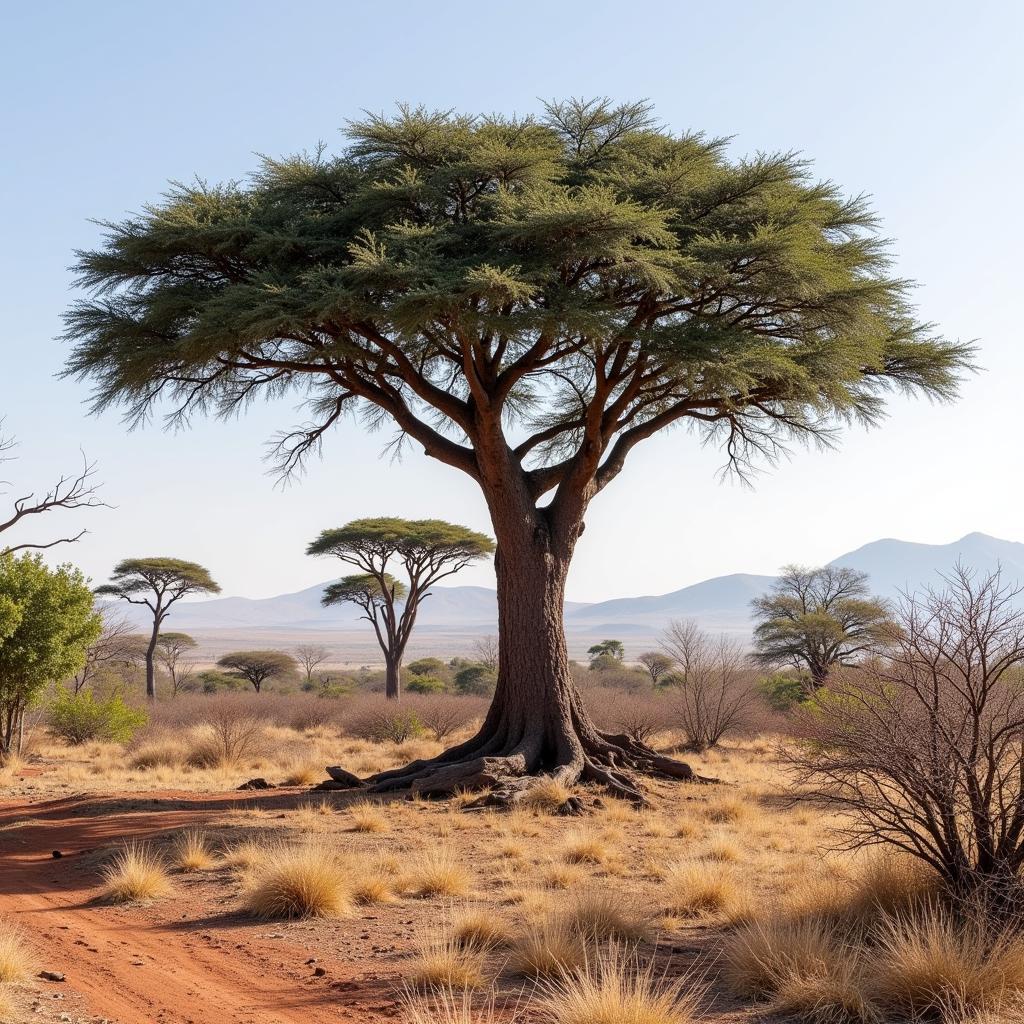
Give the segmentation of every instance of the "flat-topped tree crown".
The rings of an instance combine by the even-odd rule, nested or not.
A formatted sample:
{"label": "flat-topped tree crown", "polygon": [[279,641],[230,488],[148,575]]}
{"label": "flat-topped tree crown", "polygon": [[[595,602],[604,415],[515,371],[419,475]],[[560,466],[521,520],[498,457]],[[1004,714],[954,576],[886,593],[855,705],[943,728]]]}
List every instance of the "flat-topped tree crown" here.
{"label": "flat-topped tree crown", "polygon": [[551,103],[539,118],[480,117],[407,108],[347,125],[348,148],[266,161],[248,181],[217,186],[176,184],[161,202],[108,228],[103,246],[77,255],[80,283],[93,292],[67,312],[68,373],[93,381],[95,407],[123,406],[131,422],[143,422],[160,399],[171,403],[171,417],[241,408],[262,390],[269,397],[290,389],[308,399],[309,423],[278,438],[281,469],[290,473],[349,411],[372,426],[389,423],[429,455],[469,475],[483,490],[497,542],[500,663],[494,710],[476,739],[409,775],[378,780],[438,789],[480,784],[508,793],[508,777],[549,770],[570,783],[582,775],[637,799],[626,772],[683,772],[648,752],[599,735],[572,684],[561,619],[566,575],[590,501],[619,474],[636,444],[679,422],[723,446],[730,465],[744,473],[758,456],[771,460],[796,438],[829,444],[844,421],[880,422],[885,394],[896,389],[949,400],[972,357],[971,347],[946,340],[918,318],[909,301],[909,284],[891,274],[889,248],[866,201],[813,178],[808,162],[788,152],[734,160],[724,140],[660,127],[645,104],[602,101]]}
{"label": "flat-topped tree crown", "polygon": [[[310,555],[331,555],[362,570],[361,574],[349,576],[328,586],[324,591],[323,604],[355,603],[364,610],[364,617],[372,624],[385,659],[387,697],[399,697],[401,661],[421,603],[430,594],[430,586],[495,551],[494,542],[484,534],[441,520],[406,520],[394,517],[356,519],[341,527],[323,531],[306,549]],[[394,562],[401,566],[408,580],[408,586],[394,578],[387,570]]]}
{"label": "flat-topped tree crown", "polygon": [[110,596],[149,608],[153,616],[153,623],[145,655],[148,697],[155,700],[155,657],[162,626],[173,604],[185,596],[197,593],[220,593],[220,586],[213,579],[208,570],[198,563],[169,557],[126,558],[117,564],[111,574],[111,582],[95,588],[94,593],[100,596]]}

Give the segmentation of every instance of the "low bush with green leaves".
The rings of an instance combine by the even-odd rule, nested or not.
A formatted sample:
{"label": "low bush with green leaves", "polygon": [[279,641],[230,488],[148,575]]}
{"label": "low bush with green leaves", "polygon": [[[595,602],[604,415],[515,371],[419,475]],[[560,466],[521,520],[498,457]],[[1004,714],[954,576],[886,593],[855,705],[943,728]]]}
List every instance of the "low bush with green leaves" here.
{"label": "low bush with green leaves", "polygon": [[61,688],[50,705],[50,727],[52,732],[69,743],[77,745],[92,740],[106,740],[116,742],[128,742],[135,732],[148,722],[148,715],[145,711],[126,704],[118,693],[104,698],[96,697],[90,690],[84,690],[76,694]]}

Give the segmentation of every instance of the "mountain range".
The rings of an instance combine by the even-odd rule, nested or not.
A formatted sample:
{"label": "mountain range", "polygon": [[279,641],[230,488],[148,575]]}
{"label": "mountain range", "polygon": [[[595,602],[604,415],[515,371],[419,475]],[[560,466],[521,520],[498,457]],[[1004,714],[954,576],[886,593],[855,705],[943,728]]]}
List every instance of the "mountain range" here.
{"label": "mountain range", "polygon": [[[566,602],[566,626],[572,647],[591,637],[620,637],[632,648],[653,638],[674,618],[694,618],[708,631],[747,634],[750,628],[750,601],[770,586],[776,577],[741,573],[716,577],[661,595],[617,598],[594,603]],[[1006,581],[1024,581],[1024,545],[973,532],[952,543],[940,545],[881,539],[835,558],[830,564],[858,569],[869,575],[872,592],[888,598],[941,583],[941,576],[959,562],[984,574],[1001,567]],[[283,642],[310,631],[361,632],[368,629],[355,606],[324,608],[319,603],[325,583],[296,592],[263,599],[232,597],[182,602],[175,607],[167,628],[198,634],[215,633],[241,637],[251,633],[265,643],[268,637]],[[468,637],[495,632],[497,612],[495,590],[476,586],[436,586],[421,607],[417,623],[417,633]],[[134,605],[124,609],[142,625],[143,621]]]}

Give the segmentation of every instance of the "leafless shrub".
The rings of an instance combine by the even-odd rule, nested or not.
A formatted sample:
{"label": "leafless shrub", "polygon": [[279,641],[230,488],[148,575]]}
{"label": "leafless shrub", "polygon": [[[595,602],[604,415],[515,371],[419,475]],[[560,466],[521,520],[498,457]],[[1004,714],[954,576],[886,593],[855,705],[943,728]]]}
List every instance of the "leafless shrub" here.
{"label": "leafless shrub", "polygon": [[266,722],[252,713],[252,700],[239,696],[232,700],[223,699],[216,702],[207,712],[202,721],[204,735],[189,754],[189,762],[198,767],[233,767],[242,764],[258,752],[263,742]]}
{"label": "leafless shrub", "polygon": [[1024,616],[1017,603],[1022,590],[1003,584],[999,572],[979,579],[960,566],[946,580],[946,589],[903,598],[886,656],[844,672],[800,715],[802,741],[790,756],[799,783],[814,796],[848,815],[847,840],[852,845],[890,844],[930,864],[953,893],[1004,910],[1021,901],[1024,848]]}
{"label": "leafless shrub", "polygon": [[600,729],[614,733],[624,733],[636,741],[646,743],[654,734],[667,728],[672,724],[672,708],[666,695],[652,692],[631,694],[615,689],[589,690],[586,695],[588,708]]}
{"label": "leafless shrub", "polygon": [[674,620],[662,636],[662,647],[678,666],[681,680],[670,697],[675,720],[686,735],[688,747],[700,751],[715,746],[722,738],[745,727],[759,703],[755,687],[754,673],[748,668],[745,652],[738,642],[725,636],[715,638],[700,630],[692,620]]}
{"label": "leafless shrub", "polygon": [[454,733],[470,724],[473,720],[481,717],[486,712],[487,700],[468,696],[434,695],[425,695],[415,699],[406,698],[407,703],[413,708],[423,726],[436,741],[442,741]]}

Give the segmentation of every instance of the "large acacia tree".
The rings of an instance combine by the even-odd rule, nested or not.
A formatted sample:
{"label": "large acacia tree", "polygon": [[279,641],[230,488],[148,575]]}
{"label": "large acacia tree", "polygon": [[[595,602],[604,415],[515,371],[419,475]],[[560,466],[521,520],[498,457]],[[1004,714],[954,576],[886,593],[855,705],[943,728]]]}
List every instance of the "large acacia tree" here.
{"label": "large acacia tree", "polygon": [[[308,555],[332,555],[363,571],[328,586],[323,595],[323,604],[355,603],[364,610],[364,618],[371,622],[384,657],[386,669],[386,698],[399,699],[401,664],[422,601],[430,595],[430,587],[494,551],[494,542],[485,535],[462,526],[439,520],[407,520],[391,517],[354,520],[342,527],[323,531],[307,548]],[[398,582],[387,572],[391,565],[400,565],[409,583]]]}
{"label": "large acacia tree", "polygon": [[729,464],[742,471],[759,457],[773,458],[794,438],[829,443],[843,421],[877,422],[890,390],[950,399],[972,352],[918,322],[866,201],[813,178],[806,162],[790,153],[733,160],[724,140],[661,129],[643,104],[552,103],[541,118],[474,117],[406,108],[348,125],[346,149],[269,160],[242,183],[177,185],[141,214],[109,225],[103,245],[76,257],[80,284],[91,293],[67,312],[68,373],[95,383],[95,409],[121,405],[136,424],[166,400],[172,421],[206,409],[227,414],[257,398],[291,391],[308,399],[310,421],[276,440],[283,472],[292,471],[349,412],[468,476],[482,488],[497,543],[500,665],[494,701],[479,734],[435,759],[375,777],[375,785],[439,792],[480,783],[514,795],[532,772],[594,780],[635,799],[643,772],[690,779],[689,768],[625,737],[602,734],[592,723],[571,680],[563,628],[564,583],[590,502],[617,477],[635,446],[672,425],[724,446]]}

